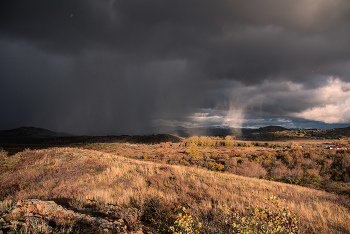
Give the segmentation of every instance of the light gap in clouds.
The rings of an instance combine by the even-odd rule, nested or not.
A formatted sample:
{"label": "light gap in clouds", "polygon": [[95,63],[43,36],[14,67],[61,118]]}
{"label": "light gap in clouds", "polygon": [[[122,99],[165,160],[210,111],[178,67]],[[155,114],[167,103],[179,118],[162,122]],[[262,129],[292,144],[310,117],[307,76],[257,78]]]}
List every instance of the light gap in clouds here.
{"label": "light gap in clouds", "polygon": [[344,82],[337,78],[330,78],[327,86],[314,90],[314,95],[318,96],[322,100],[322,105],[313,107],[306,110],[300,113],[296,113],[295,116],[301,118],[317,121],[319,121],[330,124],[339,123],[348,123],[350,120],[350,83]]}
{"label": "light gap in clouds", "polygon": [[[324,86],[318,87],[313,89],[305,88],[303,84],[287,81],[275,82],[265,81],[261,86],[245,86],[236,82],[232,82],[232,87],[226,89],[226,101],[220,100],[214,108],[208,108],[200,110],[188,116],[188,121],[183,123],[175,122],[181,126],[188,126],[197,127],[202,126],[241,127],[257,128],[268,125],[278,125],[289,128],[298,128],[298,124],[293,123],[293,119],[297,118],[314,121],[322,122],[328,124],[335,124],[346,123],[350,121],[350,83],[344,82],[337,77],[328,77]],[[278,117],[278,113],[283,113],[284,117]]]}

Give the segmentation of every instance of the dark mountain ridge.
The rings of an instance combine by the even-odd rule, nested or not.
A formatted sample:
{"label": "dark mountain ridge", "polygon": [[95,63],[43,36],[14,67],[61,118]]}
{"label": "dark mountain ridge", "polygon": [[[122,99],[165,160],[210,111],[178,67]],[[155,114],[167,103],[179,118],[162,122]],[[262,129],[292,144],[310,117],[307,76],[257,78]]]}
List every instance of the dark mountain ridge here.
{"label": "dark mountain ridge", "polygon": [[103,136],[89,136],[85,135],[81,136],[76,136],[72,134],[57,132],[41,128],[31,127],[22,127],[14,129],[0,131],[0,143],[11,144],[42,144],[40,143],[48,144],[63,145],[70,144],[89,143],[118,142],[141,143],[150,143],[173,142],[180,142],[182,139],[176,136],[169,134],[164,134],[142,135],[144,136],[137,135],[133,136],[125,135],[117,136],[113,135]]}
{"label": "dark mountain ridge", "polygon": [[265,126],[267,127],[262,127],[257,129],[245,128],[240,128],[218,127],[210,127],[190,128],[186,128],[180,127],[171,131],[167,133],[186,138],[186,137],[197,136],[215,136],[224,137],[228,135],[233,135],[237,137],[235,138],[248,138],[253,134],[268,133],[286,131],[287,131],[291,130],[280,126]]}
{"label": "dark mountain ridge", "polygon": [[62,132],[56,132],[42,128],[32,127],[28,127],[24,126],[19,128],[7,130],[0,131],[0,142],[6,143],[19,142],[35,142],[50,138],[64,137],[73,136],[73,134],[70,134]]}
{"label": "dark mountain ridge", "polygon": [[232,135],[236,137],[236,139],[249,140],[263,140],[281,138],[305,137],[334,138],[350,137],[350,127],[331,129],[316,129],[294,130],[289,129],[279,126],[267,126],[256,129],[242,128],[210,127],[190,128],[182,128],[184,127],[174,128],[168,132],[150,135],[140,135],[130,136],[126,135],[118,136],[113,135],[103,136],[76,136],[72,134],[60,132],[56,132],[42,128],[30,127],[22,127],[14,129],[0,131],[0,143],[4,144],[39,144],[43,143],[65,145],[63,144],[78,143],[115,142],[146,143],[175,142],[181,141],[181,138],[187,138],[193,136],[213,136],[224,137],[228,135]]}
{"label": "dark mountain ridge", "polygon": [[271,125],[271,126],[262,127],[258,129],[257,128],[258,132],[276,132],[288,130],[291,130],[280,126],[275,126]]}

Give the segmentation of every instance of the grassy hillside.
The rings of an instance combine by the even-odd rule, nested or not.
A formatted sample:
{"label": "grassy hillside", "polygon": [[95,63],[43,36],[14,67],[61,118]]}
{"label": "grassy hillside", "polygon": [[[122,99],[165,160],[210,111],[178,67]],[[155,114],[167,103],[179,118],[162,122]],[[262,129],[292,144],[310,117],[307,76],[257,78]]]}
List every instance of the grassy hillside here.
{"label": "grassy hillside", "polygon": [[0,200],[7,204],[24,198],[36,198],[46,200],[53,200],[82,212],[87,212],[87,207],[95,206],[96,210],[105,204],[112,204],[124,207],[133,207],[138,209],[142,215],[127,228],[133,230],[143,229],[145,233],[229,233],[254,229],[264,230],[268,233],[284,233],[288,230],[297,233],[325,233],[350,233],[350,211],[342,205],[341,196],[298,186],[240,176],[190,167],[162,164],[144,161],[140,161],[92,150],[72,148],[51,148],[43,150],[28,150],[9,157],[3,156],[0,163]]}
{"label": "grassy hillside", "polygon": [[[103,144],[99,143],[82,146],[85,149],[91,149],[135,159],[162,163],[172,165],[181,165],[201,168],[205,168],[212,171],[217,171],[281,182],[300,185],[346,196],[348,198],[350,195],[350,150],[332,150],[326,149],[322,146],[323,140],[312,140],[261,142],[239,141],[218,139],[213,140],[211,137],[192,137],[180,143],[165,143],[149,145],[143,144],[113,143]],[[345,199],[347,207],[350,207],[350,199]],[[346,140],[336,140],[335,144],[344,142]]]}

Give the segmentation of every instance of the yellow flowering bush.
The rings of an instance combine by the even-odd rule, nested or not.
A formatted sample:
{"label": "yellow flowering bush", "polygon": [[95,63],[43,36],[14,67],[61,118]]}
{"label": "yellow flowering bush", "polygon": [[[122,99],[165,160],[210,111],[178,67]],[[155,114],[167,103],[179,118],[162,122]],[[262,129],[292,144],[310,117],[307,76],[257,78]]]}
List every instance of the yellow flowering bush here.
{"label": "yellow flowering bush", "polygon": [[175,234],[192,234],[199,233],[197,227],[200,228],[201,226],[201,224],[199,223],[195,223],[192,217],[186,210],[187,209],[183,207],[182,209],[183,213],[179,213],[177,218],[174,223],[174,226],[170,226],[170,231]]}
{"label": "yellow flowering bush", "polygon": [[226,221],[227,224],[232,224],[233,228],[233,233],[243,233],[245,234],[252,233],[256,234],[261,233],[276,233],[280,234],[285,233],[293,234],[299,232],[300,228],[298,220],[297,215],[291,212],[288,207],[281,206],[279,202],[274,195],[267,199],[262,204],[256,201],[254,207],[246,207],[248,213],[244,216],[236,211],[230,212]]}

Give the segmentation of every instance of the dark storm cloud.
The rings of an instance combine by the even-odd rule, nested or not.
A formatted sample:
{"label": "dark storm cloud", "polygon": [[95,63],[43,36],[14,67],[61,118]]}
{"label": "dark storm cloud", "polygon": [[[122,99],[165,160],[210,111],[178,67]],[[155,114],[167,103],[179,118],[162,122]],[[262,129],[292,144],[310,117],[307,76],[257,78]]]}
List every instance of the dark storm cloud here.
{"label": "dark storm cloud", "polygon": [[[192,118],[195,111],[208,109],[216,110],[227,119],[242,118],[246,115],[267,118],[273,116],[296,116],[317,107],[328,105],[329,110],[347,98],[347,84],[350,80],[350,2],[346,0],[287,0],[283,1],[275,0],[229,0],[211,1],[207,0],[165,1],[118,0],[84,1],[59,0],[47,1],[41,0],[3,1],[0,8],[1,76],[1,108],[6,110],[7,115],[1,117],[1,128],[29,124],[79,133],[111,134],[151,132],[153,119],[169,119],[187,122]],[[322,86],[330,93],[331,88],[344,90],[335,100],[322,98]],[[218,118],[214,116],[209,118],[212,125]],[[233,112],[225,117],[222,110]],[[314,113],[315,118],[322,118]],[[338,80],[338,86],[333,83]]]}
{"label": "dark storm cloud", "polygon": [[143,57],[148,60],[154,56],[161,59],[174,58],[182,58],[189,59],[193,66],[198,65],[212,78],[228,78],[252,83],[269,78],[292,76],[301,79],[305,78],[302,74],[308,75],[309,69],[327,73],[325,66],[330,66],[349,58],[348,42],[350,38],[348,29],[350,25],[346,16],[350,15],[350,3],[346,1],[276,1],[268,0],[256,2],[252,1],[132,1],[69,1],[6,1],[2,14],[1,27],[5,34],[24,39],[29,39],[39,47],[60,52],[75,53],[92,49],[102,49],[113,50],[119,53]]}

